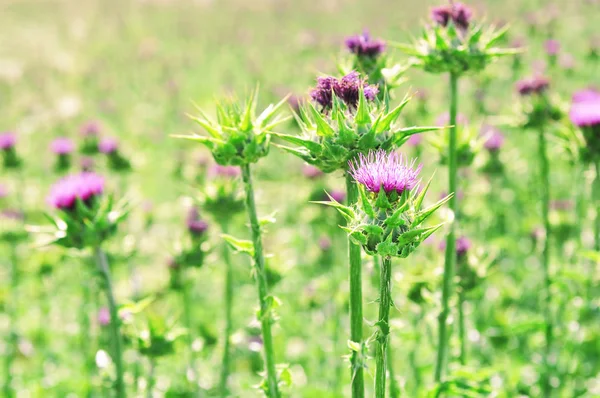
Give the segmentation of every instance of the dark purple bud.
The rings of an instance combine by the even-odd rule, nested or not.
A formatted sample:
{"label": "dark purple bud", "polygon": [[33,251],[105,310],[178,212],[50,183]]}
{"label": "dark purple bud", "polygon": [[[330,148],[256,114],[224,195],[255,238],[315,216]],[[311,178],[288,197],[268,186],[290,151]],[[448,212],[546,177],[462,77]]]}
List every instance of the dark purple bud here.
{"label": "dark purple bud", "polygon": [[472,10],[464,4],[459,2],[454,2],[450,4],[432,8],[431,13],[431,19],[437,24],[441,26],[446,27],[451,20],[460,30],[465,30],[469,27],[473,14]]}
{"label": "dark purple bud", "polygon": [[549,87],[549,80],[542,76],[534,76],[536,77],[523,79],[516,83],[516,88],[518,92],[521,96],[524,96],[536,94],[539,95],[544,93]]}
{"label": "dark purple bud", "polygon": [[367,31],[362,34],[348,37],[345,41],[345,45],[350,52],[359,56],[364,57],[375,58],[385,51],[385,41],[377,39],[376,40],[372,39]]}
{"label": "dark purple bud", "polygon": [[198,210],[194,207],[189,210],[188,216],[186,222],[188,230],[192,236],[203,236],[208,229],[208,223],[201,219]]}
{"label": "dark purple bud", "polygon": [[311,91],[311,98],[325,109],[330,109],[333,103],[333,99],[332,95],[334,95],[344,102],[349,108],[356,109],[359,99],[360,89],[362,88],[366,99],[373,102],[379,91],[377,86],[368,85],[366,80],[361,79],[359,73],[354,71],[338,80],[333,77],[319,77],[317,80],[317,87]]}
{"label": "dark purple bud", "polygon": [[466,255],[471,247],[471,241],[467,238],[463,236],[460,236],[456,241],[456,252],[459,257]]}

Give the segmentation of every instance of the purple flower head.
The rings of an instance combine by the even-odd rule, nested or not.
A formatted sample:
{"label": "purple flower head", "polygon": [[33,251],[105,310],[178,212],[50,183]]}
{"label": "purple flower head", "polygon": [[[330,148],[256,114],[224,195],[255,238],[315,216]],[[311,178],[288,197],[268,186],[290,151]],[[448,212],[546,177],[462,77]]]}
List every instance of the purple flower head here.
{"label": "purple flower head", "polygon": [[64,137],[60,137],[56,139],[51,143],[51,149],[54,154],[59,155],[67,155],[71,153],[74,149],[74,145],[72,141],[68,138]]}
{"label": "purple flower head", "polygon": [[505,138],[503,134],[499,130],[495,128],[490,126],[486,126],[482,133],[485,138],[484,144],[484,148],[491,152],[495,152],[501,149],[504,143]]}
{"label": "purple flower head", "polygon": [[385,153],[387,152],[381,149],[376,151],[370,151],[368,155],[360,154],[358,160],[349,161],[350,173],[355,180],[366,187],[371,192],[378,193],[382,187],[386,193],[395,192],[402,194],[405,190],[410,190],[416,186],[418,182],[418,175],[423,165],[415,166],[415,161],[409,162],[400,154],[396,152]]}
{"label": "purple flower head", "polygon": [[472,10],[463,3],[457,2],[432,8],[431,13],[431,19],[438,25],[445,27],[452,21],[459,29],[464,30],[468,28],[473,15]]}
{"label": "purple flower head", "polygon": [[560,42],[557,40],[553,39],[549,39],[544,44],[547,55],[554,56],[555,56],[559,53],[560,49]]}
{"label": "purple flower head", "polygon": [[[470,240],[467,238],[463,236],[462,236],[457,239],[456,240],[455,244],[457,257],[461,257],[467,254],[468,250],[470,249],[472,245]],[[438,247],[440,251],[444,251],[446,248],[446,241],[440,241],[439,245]]]}
{"label": "purple flower head", "polygon": [[593,127],[600,126],[600,98],[593,98],[586,101],[574,102],[572,103],[569,115],[571,122],[578,127]]}
{"label": "purple flower head", "polygon": [[24,215],[23,211],[16,209],[3,209],[1,213],[2,216],[8,219],[17,220],[22,220],[24,219]]}
{"label": "purple flower head", "polygon": [[421,144],[423,139],[422,134],[414,134],[410,136],[406,142],[406,144],[410,146],[417,147]]}
{"label": "purple flower head", "polygon": [[[436,120],[436,124],[439,126],[446,126],[450,124],[450,117],[449,113],[444,113],[439,116]],[[457,125],[465,125],[469,124],[469,120],[467,118],[464,114],[458,113],[457,116],[456,121]]]}
{"label": "purple flower head", "polygon": [[325,109],[332,108],[333,99],[332,94],[340,99],[350,108],[354,109],[358,106],[360,90],[362,87],[366,99],[373,102],[379,91],[377,86],[368,85],[365,80],[361,79],[358,72],[354,71],[338,80],[333,77],[319,77],[317,80],[317,87],[311,91],[311,98]]}
{"label": "purple flower head", "polygon": [[85,203],[88,203],[103,193],[104,189],[104,178],[96,174],[88,172],[67,176],[57,182],[51,189],[48,199],[49,204],[57,209],[66,210],[72,210],[78,199]]}
{"label": "purple flower head", "polygon": [[346,197],[346,193],[343,191],[338,190],[333,190],[335,191],[331,191],[329,194],[333,200],[340,203],[345,201]]}
{"label": "purple flower head", "polygon": [[99,142],[98,146],[98,150],[104,154],[108,154],[115,153],[118,149],[119,144],[117,140],[113,138],[104,138]]}
{"label": "purple flower head", "polygon": [[513,39],[510,46],[512,48],[519,49],[525,47],[526,42],[524,38],[522,37],[517,37]]}
{"label": "purple flower head", "polygon": [[97,318],[100,325],[102,326],[106,326],[110,324],[111,318],[110,313],[108,308],[104,307],[103,307],[99,309],[98,316]]}
{"label": "purple flower head", "polygon": [[238,177],[240,175],[240,171],[239,167],[233,166],[224,166],[216,164],[217,165],[212,166],[209,172],[211,176],[221,177],[232,178]]}
{"label": "purple flower head", "polygon": [[591,89],[586,89],[575,92],[572,97],[572,102],[574,103],[585,102],[589,101],[596,100],[600,101],[600,92],[596,90],[589,88]]}
{"label": "purple flower head", "polygon": [[17,139],[15,134],[11,132],[6,132],[4,133],[0,133],[0,150],[7,150],[11,149],[15,146]]}
{"label": "purple flower head", "polygon": [[188,230],[193,236],[203,236],[208,229],[208,223],[201,219],[198,210],[194,207],[190,209],[186,222]]}
{"label": "purple flower head", "polygon": [[100,133],[101,127],[100,123],[97,121],[88,121],[81,126],[80,131],[81,134],[86,137],[91,136],[96,136]]}
{"label": "purple flower head", "polygon": [[535,77],[523,79],[517,82],[516,87],[517,90],[520,95],[525,96],[535,94],[541,94],[545,92],[549,87],[549,79],[542,76],[535,76]]}
{"label": "purple flower head", "polygon": [[326,236],[321,236],[318,242],[319,248],[323,251],[327,251],[331,248],[332,244],[330,239]]}
{"label": "purple flower head", "polygon": [[322,177],[324,174],[320,169],[314,166],[310,165],[305,165],[302,171],[304,176],[307,178],[312,180],[315,179]]}
{"label": "purple flower head", "polygon": [[362,34],[348,37],[345,41],[345,45],[348,50],[354,54],[365,57],[374,58],[378,57],[385,49],[385,41],[377,39],[372,39],[367,31]]}

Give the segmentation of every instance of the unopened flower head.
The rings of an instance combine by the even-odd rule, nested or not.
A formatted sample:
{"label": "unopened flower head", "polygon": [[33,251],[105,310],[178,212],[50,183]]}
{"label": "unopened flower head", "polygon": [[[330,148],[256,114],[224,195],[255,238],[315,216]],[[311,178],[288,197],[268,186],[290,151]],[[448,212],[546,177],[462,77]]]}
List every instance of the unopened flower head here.
{"label": "unopened flower head", "polygon": [[114,153],[117,152],[119,144],[117,140],[113,138],[103,138],[98,144],[98,149],[101,153],[108,154]]}
{"label": "unopened flower head", "polygon": [[415,160],[409,163],[401,154],[394,152],[387,153],[383,150],[379,150],[374,152],[372,150],[368,155],[360,154],[358,160],[349,163],[349,172],[357,182],[365,186],[367,190],[373,193],[378,193],[382,189],[387,193],[395,192],[400,194],[415,187],[419,181],[418,175],[423,165],[415,166]]}
{"label": "unopened flower head", "polygon": [[333,94],[344,102],[349,108],[356,109],[359,101],[360,90],[363,89],[366,100],[373,101],[379,92],[377,86],[367,84],[365,79],[361,79],[358,72],[354,71],[339,79],[331,76],[321,77],[317,79],[317,87],[311,91],[310,96],[316,102],[325,110],[331,108],[333,104]]}
{"label": "unopened flower head", "polygon": [[54,154],[59,155],[67,155],[73,152],[74,148],[74,143],[68,138],[64,137],[60,137],[56,139],[51,143],[51,149]]}
{"label": "unopened flower head", "polygon": [[543,94],[549,87],[550,82],[546,77],[540,76],[535,76],[535,77],[523,79],[517,82],[516,87],[519,94],[523,96],[532,95],[536,94],[537,95]]}
{"label": "unopened flower head", "polygon": [[66,210],[73,210],[78,199],[85,204],[88,204],[98,197],[101,196],[104,190],[104,178],[96,174],[88,172],[68,176],[58,181],[51,189],[48,199],[49,204],[57,209]]}
{"label": "unopened flower head", "polygon": [[188,230],[190,234],[197,237],[204,236],[208,228],[208,223],[201,219],[200,215],[197,209],[195,207],[190,209],[186,222]]}
{"label": "unopened flower head", "polygon": [[464,236],[460,236],[456,241],[456,252],[457,256],[461,257],[466,255],[470,249],[472,245],[470,240],[466,237]]}
{"label": "unopened flower head", "polygon": [[470,23],[473,15],[472,10],[464,4],[459,2],[453,2],[453,3],[436,7],[431,10],[431,19],[439,25],[445,27],[452,21],[454,25],[463,30],[468,29]]}
{"label": "unopened flower head", "polygon": [[503,134],[497,129],[493,127],[488,127],[482,132],[485,138],[484,145],[485,149],[491,152],[496,152],[500,150],[504,143],[505,138]]}
{"label": "unopened flower head", "polygon": [[372,39],[367,31],[362,34],[348,37],[345,41],[345,45],[348,50],[354,54],[360,57],[364,57],[375,58],[385,51],[385,41],[377,39]]}
{"label": "unopened flower head", "polygon": [[100,123],[97,121],[88,121],[81,126],[80,131],[82,135],[86,137],[91,136],[96,136],[100,133],[101,127]]}
{"label": "unopened flower head", "polygon": [[14,147],[16,143],[17,139],[15,134],[11,132],[7,132],[3,133],[0,133],[0,150],[7,151],[14,148]]}

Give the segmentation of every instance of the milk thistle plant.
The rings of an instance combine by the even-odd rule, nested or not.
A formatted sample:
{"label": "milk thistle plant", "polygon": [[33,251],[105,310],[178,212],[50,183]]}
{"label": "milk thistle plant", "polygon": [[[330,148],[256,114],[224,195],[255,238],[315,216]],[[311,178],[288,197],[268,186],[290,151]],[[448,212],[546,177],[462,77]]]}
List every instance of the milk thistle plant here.
{"label": "milk thistle plant", "polygon": [[375,397],[385,398],[386,388],[387,356],[390,331],[389,315],[392,304],[391,292],[392,282],[392,257],[406,258],[426,239],[442,225],[423,226],[424,222],[451,197],[449,196],[429,207],[423,209],[422,205],[429,186],[429,182],[422,190],[418,189],[418,175],[422,166],[415,166],[415,161],[409,162],[396,152],[370,151],[368,155],[360,154],[354,161],[350,161],[348,173],[358,186],[360,200],[355,204],[346,206],[334,201],[320,202],[334,207],[349,221],[344,229],[355,244],[361,246],[369,255],[381,257],[379,312],[379,318],[375,325],[377,329],[373,336],[366,341],[365,348],[354,342],[350,347],[358,351],[367,349],[371,341],[376,341],[376,364]]}
{"label": "milk thistle plant", "polygon": [[[449,74],[450,96],[449,103],[450,125],[448,145],[448,178],[449,192],[456,193],[458,189],[457,182],[458,157],[457,142],[458,83],[461,76],[482,71],[487,65],[498,57],[517,53],[518,51],[510,49],[500,49],[494,47],[503,37],[508,28],[498,29],[473,22],[473,11],[467,6],[458,2],[452,2],[448,4],[433,8],[431,12],[432,24],[424,29],[421,38],[414,41],[413,45],[395,44],[403,51],[412,56],[411,63],[427,72],[438,74]],[[450,311],[449,304],[454,289],[453,280],[456,261],[455,231],[459,222],[456,195],[450,201],[450,207],[455,216],[447,237],[442,298],[442,307],[439,319],[439,339],[435,375],[436,382],[441,383],[447,364],[446,359],[449,339],[448,320]]]}
{"label": "milk thistle plant", "polygon": [[[277,137],[296,146],[292,147],[277,145],[282,149],[295,155],[326,173],[341,171],[346,174],[347,201],[350,206],[358,202],[359,192],[351,175],[347,173],[349,162],[359,155],[378,149],[389,150],[401,146],[414,134],[439,129],[435,127],[400,127],[398,120],[403,109],[410,100],[406,97],[399,105],[391,110],[387,98],[382,101],[377,100],[378,87],[369,84],[355,71],[339,79],[331,76],[317,78],[317,86],[311,92],[312,103],[305,103],[296,117],[302,131],[302,136],[276,134]],[[362,284],[362,270],[360,246],[353,240],[349,240],[350,328],[350,346],[355,347],[363,347]],[[364,379],[363,370],[366,358],[364,348],[351,350],[352,383],[352,397],[357,398],[364,397]]]}
{"label": "milk thistle plant", "polygon": [[104,178],[94,173],[83,173],[67,176],[60,180],[52,187],[47,202],[60,213],[55,216],[48,216],[54,225],[48,230],[33,227],[32,231],[51,232],[51,237],[47,243],[52,243],[69,249],[92,249],[97,265],[98,274],[101,278],[107,299],[110,315],[111,339],[113,346],[113,360],[115,364],[116,375],[114,385],[115,396],[122,398],[126,397],[126,389],[123,377],[124,371],[122,356],[122,338],[120,330],[120,320],[112,284],[111,273],[106,254],[103,249],[104,243],[117,232],[118,225],[128,216],[129,208],[125,203],[115,204],[112,197],[104,195],[105,185]]}
{"label": "milk thistle plant", "polygon": [[260,309],[257,314],[261,325],[266,373],[266,378],[260,386],[268,397],[275,398],[280,396],[271,328],[275,320],[274,310],[280,301],[269,293],[262,243],[261,223],[257,215],[251,171],[251,165],[257,162],[268,154],[273,129],[287,119],[279,118],[279,111],[286,102],[287,97],[275,105],[271,104],[260,115],[256,114],[258,89],[250,95],[245,104],[240,105],[233,100],[224,101],[217,104],[217,120],[213,121],[199,108],[200,116],[193,118],[210,136],[191,135],[178,137],[199,142],[211,150],[214,159],[220,166],[236,166],[240,167],[245,193],[245,206],[249,218],[252,241],[244,241],[228,235],[222,237],[235,249],[251,256],[254,261],[253,271],[257,286]]}

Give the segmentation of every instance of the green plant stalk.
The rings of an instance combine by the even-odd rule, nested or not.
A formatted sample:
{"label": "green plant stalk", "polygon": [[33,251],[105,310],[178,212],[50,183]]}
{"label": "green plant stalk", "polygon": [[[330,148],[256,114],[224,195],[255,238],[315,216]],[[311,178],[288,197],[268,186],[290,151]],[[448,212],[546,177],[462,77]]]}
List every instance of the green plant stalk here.
{"label": "green plant stalk", "polygon": [[15,397],[16,393],[12,389],[12,367],[17,354],[18,346],[18,334],[16,325],[17,315],[17,302],[18,304],[17,291],[19,282],[19,278],[16,243],[13,242],[9,243],[10,249],[11,275],[11,286],[10,290],[11,298],[6,304],[7,308],[7,313],[10,324],[8,340],[8,351],[5,355],[5,377],[3,389],[5,397],[10,398]]}
{"label": "green plant stalk", "polygon": [[89,314],[90,314],[91,290],[89,279],[84,275],[84,270],[81,270],[82,278],[82,304],[80,308],[80,340],[81,350],[84,362],[84,368],[87,373],[87,377],[85,389],[86,389],[86,396],[90,396],[92,393],[92,388],[91,383],[93,371],[95,364],[93,360],[90,357],[93,351],[91,345],[91,328]]}
{"label": "green plant stalk", "polygon": [[393,362],[392,347],[391,343],[388,343],[387,350],[388,364],[387,366],[390,379],[389,388],[389,394],[390,398],[400,398],[400,390],[398,384],[396,380],[395,375],[393,368]]}
{"label": "green plant stalk", "polygon": [[[377,343],[375,355],[376,365],[375,394],[375,398],[385,398],[386,392],[387,354],[388,350],[387,348],[389,341],[389,317],[391,305],[391,257],[386,256],[381,258],[379,309],[379,315],[377,325],[379,329],[376,336]],[[393,374],[389,376],[393,379]]]}
{"label": "green plant stalk", "polygon": [[461,365],[465,365],[467,361],[466,342],[466,337],[465,316],[464,312],[465,296],[462,287],[458,290],[458,323],[460,348],[459,359]]}
{"label": "green plant stalk", "polygon": [[[230,258],[229,249],[226,244],[223,244],[222,249],[222,254],[225,265],[225,283],[224,296],[225,318],[224,344],[222,361],[222,365],[220,377],[220,390],[222,397],[226,397],[228,393],[227,383],[230,370],[230,341],[233,328],[233,319],[232,315],[233,301],[233,270]],[[228,224],[224,220],[221,224],[222,233],[227,234],[228,232]]]}
{"label": "green plant stalk", "polygon": [[268,389],[267,394],[270,398],[278,398],[279,396],[277,375],[271,329],[272,319],[267,299],[268,293],[268,286],[265,267],[260,226],[257,215],[254,194],[250,165],[246,164],[241,166],[242,178],[244,183],[245,195],[245,203],[249,218],[254,248],[254,268],[260,307],[260,318],[264,352],[264,359],[266,368],[267,384]]}
{"label": "green plant stalk", "polygon": [[[349,265],[349,285],[350,323],[350,340],[357,343],[362,344],[362,325],[363,321],[362,306],[362,275],[361,252],[361,246],[354,244],[348,237]],[[352,382],[352,398],[364,398],[364,374],[361,353],[352,351],[351,356]],[[350,174],[346,172],[346,181],[347,199],[348,205],[354,205],[358,200],[358,188]]]}
{"label": "green plant stalk", "polygon": [[117,398],[126,398],[125,386],[123,378],[124,370],[122,356],[122,346],[120,328],[120,320],[114,294],[110,270],[105,252],[99,247],[95,247],[95,255],[99,270],[104,282],[104,287],[108,302],[110,315],[110,327],[114,351],[113,356],[113,360],[115,364],[116,374],[116,378],[114,387]]}
{"label": "green plant stalk", "polygon": [[551,391],[551,387],[549,382],[550,376],[550,357],[552,350],[553,338],[552,299],[551,290],[552,282],[550,272],[550,250],[551,228],[549,216],[550,200],[550,171],[549,160],[547,154],[547,147],[546,138],[542,127],[538,133],[538,150],[541,184],[541,196],[542,216],[546,237],[543,244],[542,259],[542,264],[544,279],[543,308],[545,323],[544,374],[542,378],[542,389],[544,397],[550,397]]}
{"label": "green plant stalk", "polygon": [[193,348],[193,340],[194,336],[192,332],[193,328],[192,323],[191,309],[190,282],[186,276],[187,276],[184,268],[180,273],[181,281],[181,297],[183,309],[183,320],[188,333],[186,333],[186,342],[189,351],[188,368],[191,374],[191,379],[193,379],[193,391],[196,392],[197,386],[197,379],[195,357],[195,352]]}
{"label": "green plant stalk", "polygon": [[151,398],[153,397],[153,393],[155,382],[155,375],[156,361],[154,358],[150,358],[150,366],[147,381],[147,392],[146,396],[147,398]]}
{"label": "green plant stalk", "polygon": [[444,271],[442,293],[442,308],[438,318],[439,324],[438,347],[435,374],[435,382],[441,383],[446,368],[449,337],[449,329],[447,323],[450,310],[449,307],[449,302],[454,289],[454,272],[456,260],[455,233],[458,216],[457,200],[456,196],[457,188],[457,153],[456,148],[457,134],[456,121],[457,117],[458,95],[458,76],[452,72],[450,75],[450,123],[448,157],[449,165],[449,193],[454,194],[449,202],[450,206],[455,218],[450,225],[446,243]]}
{"label": "green plant stalk", "polygon": [[[594,227],[594,250],[600,253],[600,161],[597,160],[595,163],[595,177],[593,187],[593,205],[596,209],[596,213]],[[594,278],[595,262],[591,262],[590,275],[588,279],[588,283],[590,284],[590,298],[591,296],[591,287],[592,287]]]}

